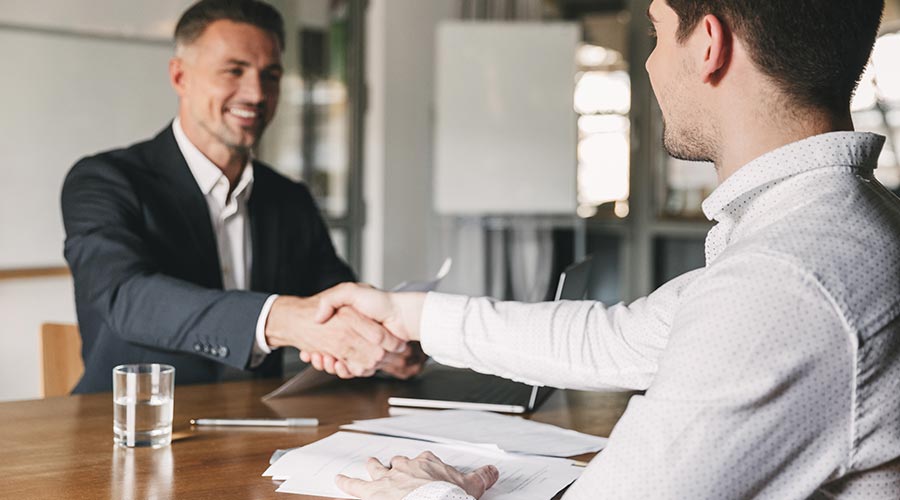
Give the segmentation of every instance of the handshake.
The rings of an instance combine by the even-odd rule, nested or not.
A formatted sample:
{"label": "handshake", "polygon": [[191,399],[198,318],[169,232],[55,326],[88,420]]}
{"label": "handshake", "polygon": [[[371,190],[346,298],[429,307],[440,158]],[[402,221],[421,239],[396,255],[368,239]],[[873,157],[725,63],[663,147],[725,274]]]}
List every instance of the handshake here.
{"label": "handshake", "polygon": [[403,380],[419,373],[426,358],[418,343],[421,313],[426,294],[418,292],[389,293],[362,284],[344,283],[311,297],[280,296],[274,301],[268,317],[265,330],[266,340],[271,347],[294,346],[301,351],[300,358],[317,369],[345,378],[372,376],[377,369]]}

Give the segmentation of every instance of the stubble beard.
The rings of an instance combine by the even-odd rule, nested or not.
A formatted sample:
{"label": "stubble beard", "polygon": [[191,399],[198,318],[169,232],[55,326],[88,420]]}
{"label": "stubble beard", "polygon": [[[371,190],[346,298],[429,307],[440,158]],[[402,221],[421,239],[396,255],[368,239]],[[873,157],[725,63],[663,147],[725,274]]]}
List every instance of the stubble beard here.
{"label": "stubble beard", "polygon": [[668,125],[664,118],[663,123],[663,145],[665,152],[674,158],[687,161],[710,162],[714,162],[714,140],[697,127],[692,127],[677,129]]}
{"label": "stubble beard", "polygon": [[250,153],[252,149],[258,142],[262,134],[263,125],[259,130],[247,130],[251,137],[250,143],[242,140],[241,134],[236,134],[224,124],[219,124],[219,127],[206,127],[209,133],[213,135],[220,143],[224,145],[230,150],[236,153],[244,155]]}

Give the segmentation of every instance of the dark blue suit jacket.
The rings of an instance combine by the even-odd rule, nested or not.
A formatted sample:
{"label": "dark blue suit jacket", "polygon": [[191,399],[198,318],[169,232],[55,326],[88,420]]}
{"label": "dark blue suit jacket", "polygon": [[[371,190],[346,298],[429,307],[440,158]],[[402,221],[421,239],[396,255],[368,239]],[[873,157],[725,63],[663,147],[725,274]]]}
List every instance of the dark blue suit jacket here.
{"label": "dark blue suit jacket", "polygon": [[[255,340],[256,321],[267,296],[272,293],[308,296],[355,277],[349,267],[335,254],[326,226],[306,186],[290,181],[261,163],[254,162],[254,185],[248,204],[252,244],[251,291],[223,291],[217,248],[206,201],[179,150],[170,125],[151,141],[81,159],[70,171],[63,186],[61,203],[66,234],[65,255],[73,274],[85,372],[73,393],[111,391],[111,369],[118,364],[158,362],[175,366],[178,384],[215,382],[221,380],[230,367],[246,370]],[[281,373],[280,353],[272,355],[253,371],[262,376],[275,376]]]}

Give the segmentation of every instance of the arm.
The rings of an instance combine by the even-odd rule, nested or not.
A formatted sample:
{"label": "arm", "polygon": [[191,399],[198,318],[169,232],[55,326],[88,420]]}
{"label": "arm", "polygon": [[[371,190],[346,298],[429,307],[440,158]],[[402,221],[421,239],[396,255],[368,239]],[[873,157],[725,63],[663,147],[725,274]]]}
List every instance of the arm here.
{"label": "arm", "polygon": [[655,380],[645,396],[635,396],[613,432],[606,448],[588,467],[566,495],[566,499],[590,499],[601,489],[612,498],[807,498],[848,460],[851,442],[854,356],[853,337],[814,280],[784,261],[762,256],[744,256],[715,263],[687,294],[674,322],[672,335]]}
{"label": "arm", "polygon": [[424,350],[440,362],[455,366],[464,366],[525,382],[562,387],[589,389],[625,388],[646,389],[656,372],[658,359],[666,345],[674,313],[682,292],[699,274],[695,270],[671,281],[649,296],[626,306],[621,304],[608,308],[595,301],[569,301],[535,304],[527,304],[431,293],[427,295],[411,293],[390,294],[352,285],[342,285],[324,295],[321,320],[328,318],[331,307],[349,305],[384,324],[388,330],[404,339],[416,340],[421,338]]}
{"label": "arm", "polygon": [[470,368],[526,383],[587,390],[646,389],[655,376],[659,358],[667,344],[673,316],[682,291],[699,274],[695,271],[670,281],[652,294],[627,305],[621,303],[608,308],[596,301],[561,301],[531,304],[430,293],[424,304],[421,323],[422,344],[426,352],[443,364]]}
{"label": "arm", "polygon": [[[115,333],[130,342],[163,350],[188,352],[243,369],[249,361],[257,320],[267,295],[253,292],[210,289],[166,274],[153,249],[167,243],[150,241],[143,207],[129,178],[107,161],[95,157],[78,163],[67,176],[62,193],[63,218],[67,234],[65,254],[73,273],[79,305],[95,313],[89,321],[105,323]],[[228,354],[195,352],[194,345],[208,338],[228,338]],[[364,357],[381,358],[374,349]],[[294,342],[300,345],[299,332],[295,331]],[[311,312],[306,317],[307,323],[313,325]],[[304,310],[315,311],[314,302]]]}
{"label": "arm", "polygon": [[164,274],[152,251],[153,245],[148,239],[141,203],[131,182],[121,171],[102,159],[93,158],[80,161],[67,176],[62,192],[62,211],[66,232],[65,255],[73,274],[77,296],[83,308],[88,308],[113,331],[128,341],[150,347],[174,351],[193,352],[193,346],[202,336],[229,337],[230,352],[224,359],[204,352],[198,354],[242,369],[249,359],[256,319],[267,295],[250,292],[225,292],[205,288]]}

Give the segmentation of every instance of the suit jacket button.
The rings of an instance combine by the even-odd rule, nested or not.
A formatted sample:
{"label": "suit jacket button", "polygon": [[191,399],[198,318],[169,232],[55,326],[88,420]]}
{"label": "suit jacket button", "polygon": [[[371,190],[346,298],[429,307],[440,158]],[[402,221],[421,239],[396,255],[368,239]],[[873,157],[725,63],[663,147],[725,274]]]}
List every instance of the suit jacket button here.
{"label": "suit jacket button", "polygon": [[197,352],[201,352],[203,351],[203,347],[200,343],[196,343],[193,345],[193,349]]}
{"label": "suit jacket button", "polygon": [[218,356],[223,358],[228,356],[229,350],[228,348],[224,346],[220,346],[218,349]]}

